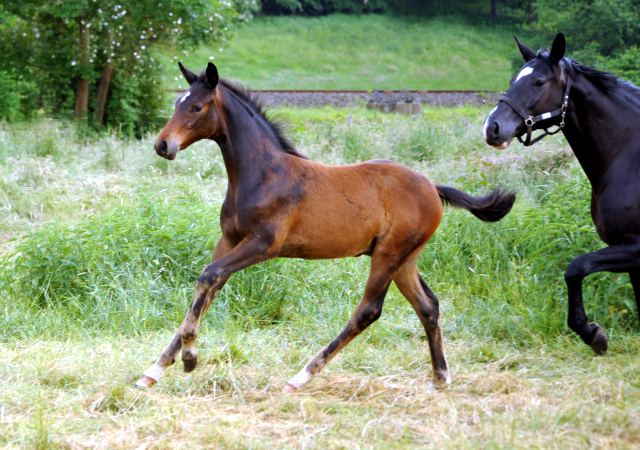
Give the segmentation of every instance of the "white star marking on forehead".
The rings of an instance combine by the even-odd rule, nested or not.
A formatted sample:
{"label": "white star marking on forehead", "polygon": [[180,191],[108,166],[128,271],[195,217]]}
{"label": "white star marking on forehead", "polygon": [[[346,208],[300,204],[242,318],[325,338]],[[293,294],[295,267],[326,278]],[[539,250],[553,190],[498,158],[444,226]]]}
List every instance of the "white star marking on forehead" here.
{"label": "white star marking on forehead", "polygon": [[531,67],[525,67],[525,68],[521,70],[516,79],[515,82],[519,81],[521,78],[526,76],[532,73],[533,72],[533,68]]}
{"label": "white star marking on forehead", "polygon": [[190,94],[190,91],[187,91],[180,100],[180,103],[184,102]]}

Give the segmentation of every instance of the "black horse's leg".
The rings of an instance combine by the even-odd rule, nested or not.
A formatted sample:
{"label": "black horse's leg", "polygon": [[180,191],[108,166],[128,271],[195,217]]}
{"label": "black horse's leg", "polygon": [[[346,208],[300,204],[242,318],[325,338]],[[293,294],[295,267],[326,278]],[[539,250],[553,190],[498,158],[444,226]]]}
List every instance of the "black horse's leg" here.
{"label": "black horse's leg", "polygon": [[583,303],[582,290],[582,283],[585,277],[593,273],[605,271],[617,273],[630,272],[640,270],[640,245],[631,245],[627,246],[613,246],[580,256],[572,260],[565,274],[565,279],[568,289],[568,300],[569,304],[568,325],[574,331],[598,354],[604,354],[608,346],[607,336],[602,328],[596,323],[589,324]]}
{"label": "black horse's leg", "polygon": [[416,265],[417,257],[404,264],[394,279],[396,285],[400,291],[411,304],[416,312],[425,330],[429,344],[433,373],[432,381],[434,385],[451,384],[451,379],[445,354],[439,314],[439,303],[437,298],[420,276]]}
{"label": "black horse's leg", "polygon": [[380,317],[385,297],[390,284],[395,274],[394,265],[374,255],[372,259],[372,266],[362,299],[358,305],[344,330],[326,347],[315,356],[297,375],[290,379],[283,392],[290,393],[294,392],[323,370],[327,363],[341,351],[352,340]]}
{"label": "black horse's leg", "polygon": [[636,302],[637,307],[637,311],[640,318],[640,271],[630,271],[629,274],[632,286],[634,291]]}
{"label": "black horse's leg", "polygon": [[205,267],[196,284],[196,291],[194,299],[182,324],[155,364],[145,371],[143,376],[136,384],[143,387],[149,387],[155,384],[164,370],[175,362],[178,352],[182,351],[182,355],[185,371],[189,372],[195,369],[197,362],[197,353],[195,349],[195,343],[201,318],[206,312],[217,294],[227,281],[231,274],[257,263],[268,259],[268,245],[258,239],[246,239],[234,247],[232,243],[223,237],[219,242],[214,253],[214,261]]}

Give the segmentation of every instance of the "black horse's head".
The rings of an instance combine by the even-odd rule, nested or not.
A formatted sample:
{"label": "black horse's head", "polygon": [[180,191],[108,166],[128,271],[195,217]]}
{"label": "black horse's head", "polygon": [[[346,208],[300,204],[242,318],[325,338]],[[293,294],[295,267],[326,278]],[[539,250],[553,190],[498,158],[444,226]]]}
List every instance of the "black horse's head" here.
{"label": "black horse's head", "polygon": [[567,71],[568,66],[563,61],[566,49],[566,42],[563,34],[558,34],[553,43],[550,51],[537,54],[515,38],[518,48],[526,63],[517,75],[511,79],[509,90],[487,117],[483,129],[484,138],[489,145],[502,149],[507,148],[512,138],[528,133],[527,146],[530,139],[530,131],[563,123],[567,102],[569,75]]}

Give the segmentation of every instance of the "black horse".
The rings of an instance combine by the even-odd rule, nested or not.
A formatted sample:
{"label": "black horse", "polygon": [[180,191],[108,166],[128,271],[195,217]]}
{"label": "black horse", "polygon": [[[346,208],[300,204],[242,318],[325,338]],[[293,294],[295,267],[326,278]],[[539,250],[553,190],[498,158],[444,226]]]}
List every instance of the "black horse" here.
{"label": "black horse", "polygon": [[[582,294],[582,281],[590,274],[604,271],[629,274],[640,313],[640,89],[609,74],[565,58],[566,43],[563,34],[557,34],[550,51],[536,53],[516,39],[517,46],[526,63],[523,68],[511,81],[511,87],[486,119],[483,129],[486,143],[497,148],[506,148],[514,136],[527,146],[549,134],[562,130],[592,186],[591,215],[599,236],[609,247],[579,256],[572,260],[565,274],[568,291],[569,310],[568,325],[598,354],[605,354],[608,345],[607,336],[600,326],[594,323],[589,324],[584,308]],[[545,129],[539,138],[531,140],[531,130]],[[552,126],[559,126],[554,132],[547,131]]]}

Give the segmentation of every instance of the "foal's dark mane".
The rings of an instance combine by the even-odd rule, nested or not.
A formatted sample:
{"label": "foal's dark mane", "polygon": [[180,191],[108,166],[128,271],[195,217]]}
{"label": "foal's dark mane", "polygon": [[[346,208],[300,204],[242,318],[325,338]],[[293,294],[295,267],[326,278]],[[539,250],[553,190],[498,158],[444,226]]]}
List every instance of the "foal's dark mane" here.
{"label": "foal's dark mane", "polygon": [[[281,149],[287,153],[305,159],[309,159],[297,151],[293,144],[286,135],[287,124],[273,120],[266,108],[261,101],[258,95],[253,95],[249,89],[238,83],[232,82],[226,79],[220,78],[219,82],[225,89],[229,91],[238,99],[244,102],[246,107],[263,119],[274,134]],[[206,82],[206,75],[204,70],[198,75],[198,82]]]}

